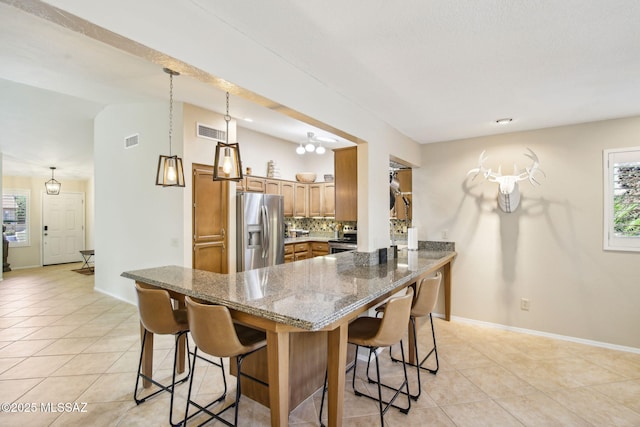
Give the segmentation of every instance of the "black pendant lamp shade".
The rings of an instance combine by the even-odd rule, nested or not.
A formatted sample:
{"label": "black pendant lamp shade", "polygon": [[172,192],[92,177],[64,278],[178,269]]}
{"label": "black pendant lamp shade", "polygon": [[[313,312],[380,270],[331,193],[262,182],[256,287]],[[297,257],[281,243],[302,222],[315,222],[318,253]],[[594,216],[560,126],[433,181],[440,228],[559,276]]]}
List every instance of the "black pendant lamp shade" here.
{"label": "black pendant lamp shade", "polygon": [[57,167],[50,167],[50,168],[52,172],[52,178],[49,180],[45,182],[45,186],[46,192],[49,195],[59,195],[61,187],[61,183],[58,181],[54,179],[54,171]]}
{"label": "black pendant lamp shade", "polygon": [[176,155],[171,155],[172,135],[173,96],[173,76],[180,74],[177,72],[164,67],[163,71],[170,75],[170,93],[169,116],[169,155],[160,155],[158,165],[156,180],[156,185],[167,187],[169,186],[184,187],[185,185],[182,159]]}
{"label": "black pendant lamp shade", "polygon": [[238,143],[229,144],[229,122],[231,118],[229,115],[229,94],[227,91],[226,96],[226,114],[224,118],[226,123],[226,132],[225,137],[226,143],[218,142],[215,152],[213,181],[219,181],[223,180],[232,181],[239,181],[243,179],[239,146]]}

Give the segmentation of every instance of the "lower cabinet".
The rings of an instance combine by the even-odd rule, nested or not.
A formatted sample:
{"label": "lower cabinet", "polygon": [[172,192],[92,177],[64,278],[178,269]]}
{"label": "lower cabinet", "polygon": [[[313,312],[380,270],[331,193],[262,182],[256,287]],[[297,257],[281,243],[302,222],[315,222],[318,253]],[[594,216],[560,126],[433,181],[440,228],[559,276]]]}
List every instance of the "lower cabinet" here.
{"label": "lower cabinet", "polygon": [[193,268],[195,269],[216,272],[227,272],[227,260],[224,242],[220,242],[214,242],[198,243],[194,244]]}
{"label": "lower cabinet", "polygon": [[328,255],[329,253],[329,247],[327,242],[311,242],[310,244],[313,257],[320,256]]}
{"label": "lower cabinet", "polygon": [[311,258],[317,256],[323,256],[329,254],[328,243],[324,242],[305,242],[303,243],[293,243],[285,244],[284,257],[286,263]]}

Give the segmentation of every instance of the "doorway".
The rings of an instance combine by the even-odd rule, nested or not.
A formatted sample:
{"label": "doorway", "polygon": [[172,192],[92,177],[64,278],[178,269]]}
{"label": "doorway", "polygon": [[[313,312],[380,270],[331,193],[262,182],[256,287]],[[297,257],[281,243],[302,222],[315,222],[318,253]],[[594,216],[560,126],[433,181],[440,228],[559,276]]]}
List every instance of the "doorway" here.
{"label": "doorway", "polygon": [[42,205],[42,237],[43,265],[48,265],[82,261],[79,251],[84,249],[84,243],[85,239],[84,193],[63,192],[58,195],[51,195],[43,194]]}

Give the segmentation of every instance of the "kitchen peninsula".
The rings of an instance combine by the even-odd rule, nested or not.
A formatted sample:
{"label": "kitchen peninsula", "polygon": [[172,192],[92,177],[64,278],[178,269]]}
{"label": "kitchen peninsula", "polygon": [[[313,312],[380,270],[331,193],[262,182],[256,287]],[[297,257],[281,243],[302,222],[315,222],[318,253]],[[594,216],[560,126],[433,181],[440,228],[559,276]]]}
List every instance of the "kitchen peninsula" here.
{"label": "kitchen peninsula", "polygon": [[[448,299],[451,280],[451,263],[457,253],[451,250],[434,251],[422,250],[410,252],[405,249],[398,252],[398,257],[383,264],[363,266],[355,265],[356,253],[347,252],[233,274],[225,275],[175,266],[166,266],[121,273],[124,277],[229,307],[235,320],[267,331],[267,350],[263,356],[269,388],[264,390],[250,389],[243,384],[243,392],[270,407],[272,426],[287,426],[289,410],[321,387],[325,366],[329,374],[329,425],[342,425],[347,345],[347,328],[350,321],[396,292],[408,286],[421,277],[443,269],[445,294]],[[301,347],[308,349],[307,354],[300,354]],[[312,372],[312,378],[300,376]],[[298,369],[299,365],[313,369]],[[267,398],[260,398],[262,392]]]}

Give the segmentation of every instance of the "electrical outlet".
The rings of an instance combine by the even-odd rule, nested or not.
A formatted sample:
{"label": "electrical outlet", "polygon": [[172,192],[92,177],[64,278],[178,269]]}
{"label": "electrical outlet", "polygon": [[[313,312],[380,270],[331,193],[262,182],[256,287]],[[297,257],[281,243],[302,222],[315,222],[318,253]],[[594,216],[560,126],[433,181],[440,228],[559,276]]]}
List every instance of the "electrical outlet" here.
{"label": "electrical outlet", "polygon": [[520,305],[521,310],[525,311],[529,311],[530,309],[530,300],[526,298],[521,298]]}
{"label": "electrical outlet", "polygon": [[441,235],[443,240],[447,240],[448,238],[448,231],[447,229],[443,229]]}

